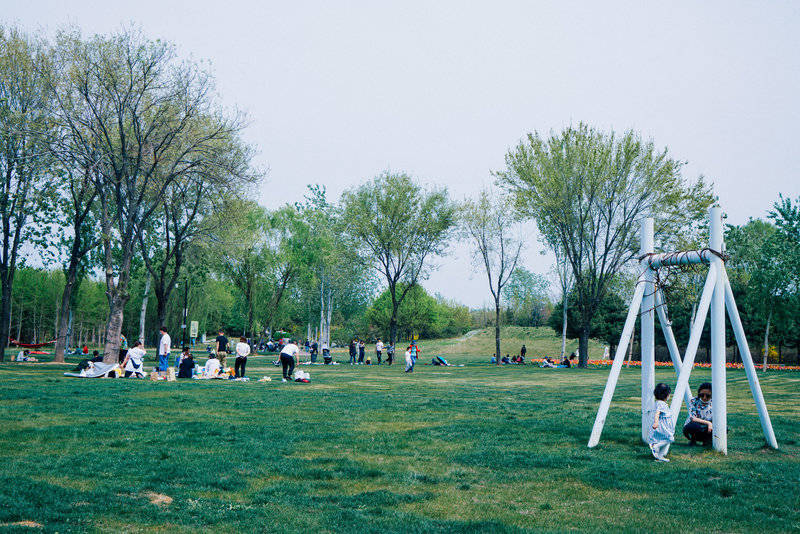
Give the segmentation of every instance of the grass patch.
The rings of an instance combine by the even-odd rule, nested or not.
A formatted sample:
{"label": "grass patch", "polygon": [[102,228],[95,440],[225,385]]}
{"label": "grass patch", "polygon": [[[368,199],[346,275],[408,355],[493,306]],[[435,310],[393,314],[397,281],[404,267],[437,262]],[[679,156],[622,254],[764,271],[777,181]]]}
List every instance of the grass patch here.
{"label": "grass patch", "polygon": [[[590,451],[586,444],[608,371],[486,365],[481,332],[466,339],[422,343],[428,353],[440,351],[449,359],[466,367],[440,368],[422,365],[410,376],[399,366],[311,366],[312,384],[280,384],[280,371],[260,356],[248,363],[250,378],[272,375],[273,382],[215,383],[64,379],[60,366],[0,363],[0,400],[7,410],[0,428],[0,531],[121,531],[420,532],[638,531],[675,531],[786,532],[800,529],[800,417],[797,380],[784,374],[767,374],[761,378],[781,451],[766,450],[744,373],[729,370],[729,453],[727,457],[678,441],[670,453],[671,464],[656,464],[639,438],[638,371],[624,368],[600,446]],[[658,369],[657,380],[675,382],[672,369]],[[692,386],[710,378],[707,369],[694,371]],[[532,356],[538,348],[533,336],[526,343]]]}

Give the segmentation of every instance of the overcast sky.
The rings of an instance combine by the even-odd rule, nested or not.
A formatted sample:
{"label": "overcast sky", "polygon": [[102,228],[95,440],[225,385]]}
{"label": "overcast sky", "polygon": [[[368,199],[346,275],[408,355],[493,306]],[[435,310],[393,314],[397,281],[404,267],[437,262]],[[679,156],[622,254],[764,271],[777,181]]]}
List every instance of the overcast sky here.
{"label": "overcast sky", "polygon": [[[259,148],[258,164],[270,169],[260,199],[271,206],[301,198],[307,183],[323,183],[334,200],[342,191],[386,169],[407,171],[425,183],[446,186],[456,198],[472,195],[492,181],[490,171],[502,169],[504,153],[528,131],[548,132],[582,120],[603,129],[636,129],[687,162],[686,176],[704,175],[711,180],[731,223],[764,216],[780,192],[798,197],[800,98],[800,2],[555,2],[378,1],[348,2],[193,1],[139,0],[135,2],[0,0],[2,21],[51,33],[64,24],[74,24],[87,33],[108,33],[134,21],[150,36],[176,42],[182,55],[210,61],[224,102],[247,112],[251,122],[245,137]],[[425,286],[471,306],[489,300],[485,278],[473,272],[464,247],[456,246]],[[532,271],[546,273],[551,266],[531,230],[524,263]]]}

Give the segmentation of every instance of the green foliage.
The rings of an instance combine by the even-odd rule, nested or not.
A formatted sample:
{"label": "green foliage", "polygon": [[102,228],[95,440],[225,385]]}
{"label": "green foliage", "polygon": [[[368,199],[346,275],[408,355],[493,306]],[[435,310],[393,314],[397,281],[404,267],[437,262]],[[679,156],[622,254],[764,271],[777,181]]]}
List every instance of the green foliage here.
{"label": "green foliage", "polygon": [[[429,295],[422,286],[416,285],[407,289],[405,298],[398,308],[397,320],[401,337],[407,339],[411,339],[412,335],[424,338],[433,338],[448,337],[465,333],[470,328],[471,319],[467,308],[452,302],[448,302],[440,297],[436,298]],[[392,316],[392,304],[390,292],[387,288],[372,303],[366,314],[366,319],[372,329],[372,335],[384,339],[389,339],[388,335]],[[398,290],[404,292],[406,288],[399,285]]]}
{"label": "green foliage", "polygon": [[504,288],[502,293],[506,306],[508,323],[520,326],[540,326],[546,322],[551,311],[551,306],[548,293],[550,284],[546,277],[540,274],[529,271],[523,267],[517,266]]}
{"label": "green foliage", "polygon": [[[627,313],[627,305],[616,293],[608,292],[598,306],[592,318],[591,329],[594,338],[603,342],[613,348],[618,344],[622,329]],[[567,337],[573,339],[578,338],[581,332],[580,323],[580,310],[577,300],[579,292],[574,290],[569,293],[567,313]],[[562,329],[563,301],[555,304],[548,320],[548,325],[560,336]]]}
{"label": "green foliage", "polygon": [[535,220],[546,243],[570,264],[574,277],[579,314],[577,318],[581,334],[580,365],[586,364],[586,343],[591,333],[592,320],[612,280],[638,252],[638,222],[644,216],[655,217],[657,234],[671,236],[686,233],[699,226],[713,200],[710,190],[701,177],[694,184],[687,181],[680,175],[684,163],[671,157],[666,149],[658,150],[652,141],[645,141],[632,130],[618,136],[615,132],[605,133],[582,123],[546,137],[536,132],[530,134],[506,155],[506,170],[496,173],[500,184],[513,195],[520,213]]}
{"label": "green foliage", "polygon": [[342,198],[344,228],[358,243],[386,280],[391,299],[392,311],[389,323],[389,339],[396,340],[397,316],[398,310],[409,290],[425,277],[428,259],[434,255],[443,253],[451,231],[455,224],[456,210],[445,189],[426,192],[406,174],[385,172],[371,181],[345,193]]}

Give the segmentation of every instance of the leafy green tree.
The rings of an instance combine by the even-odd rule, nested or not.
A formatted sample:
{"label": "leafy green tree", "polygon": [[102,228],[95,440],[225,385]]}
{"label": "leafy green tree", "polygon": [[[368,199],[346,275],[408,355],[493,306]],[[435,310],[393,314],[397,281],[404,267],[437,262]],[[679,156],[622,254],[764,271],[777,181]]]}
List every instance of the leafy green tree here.
{"label": "leafy green tree", "polygon": [[[138,232],[156,213],[173,183],[201,165],[220,149],[219,141],[239,132],[244,124],[239,116],[227,117],[215,107],[211,77],[194,62],[177,62],[174,47],[166,42],[149,40],[137,31],[128,29],[112,36],[95,36],[85,41],[76,32],[59,34],[55,64],[60,68],[53,77],[66,81],[60,85],[53,120],[83,142],[77,147],[78,159],[99,161],[95,185],[100,205],[100,224],[104,257],[104,269],[109,309],[105,335],[104,360],[111,363],[117,358],[125,306],[130,298],[129,285]],[[213,114],[216,119],[212,125],[206,119]]]}
{"label": "leafy green tree", "polygon": [[0,361],[3,361],[9,334],[12,292],[21,247],[28,243],[39,228],[30,222],[53,189],[51,162],[46,150],[45,140],[51,127],[48,111],[51,96],[46,83],[50,67],[45,45],[41,40],[25,35],[16,29],[0,26],[0,184],[0,233],[2,240],[0,251],[0,351]]}
{"label": "leafy green tree", "polygon": [[[501,300],[504,289],[514,272],[523,246],[522,238],[519,234],[513,212],[506,207],[506,202],[499,198],[493,198],[489,191],[483,189],[476,200],[468,200],[460,207],[460,215],[463,232],[473,247],[473,261],[483,267],[495,305],[495,338],[496,354],[501,355]],[[499,355],[495,362],[500,365]]]}
{"label": "leafy green tree", "polygon": [[681,176],[683,162],[671,158],[666,149],[658,151],[652,141],[643,141],[638,134],[628,131],[619,136],[612,132],[607,134],[581,123],[545,138],[538,133],[530,134],[506,155],[506,170],[496,173],[499,183],[514,196],[517,209],[523,214],[534,219],[547,243],[557,247],[571,266],[579,311],[578,322],[580,346],[579,366],[585,366],[588,359],[588,341],[591,334],[592,319],[604,297],[611,279],[638,253],[638,221],[645,216],[655,217],[658,236],[678,234],[679,229],[699,224],[713,201],[710,189],[701,178],[692,185]]}
{"label": "leafy green tree", "polygon": [[445,190],[425,191],[406,174],[385,172],[371,181],[345,193],[342,198],[344,227],[349,234],[356,238],[378,270],[386,279],[392,305],[392,311],[389,322],[390,343],[394,343],[397,338],[398,310],[409,291],[420,280],[425,278],[430,257],[444,252],[445,246],[456,221],[456,211]]}
{"label": "leafy green tree", "polygon": [[[627,304],[614,292],[608,292],[597,307],[596,311],[592,318],[591,330],[594,338],[607,343],[612,350],[619,341],[619,336],[627,314]],[[579,319],[581,311],[578,300],[580,292],[576,288],[569,294],[567,312],[568,318],[567,337],[572,339],[580,337],[582,330],[579,326]],[[562,320],[563,302],[559,302],[554,308],[549,320],[549,326],[557,332],[561,332],[563,325]]]}
{"label": "leafy green tree", "polygon": [[547,307],[550,303],[548,293],[550,284],[545,276],[529,271],[523,267],[517,266],[503,290],[503,296],[505,300],[514,324],[521,326],[541,326]]}

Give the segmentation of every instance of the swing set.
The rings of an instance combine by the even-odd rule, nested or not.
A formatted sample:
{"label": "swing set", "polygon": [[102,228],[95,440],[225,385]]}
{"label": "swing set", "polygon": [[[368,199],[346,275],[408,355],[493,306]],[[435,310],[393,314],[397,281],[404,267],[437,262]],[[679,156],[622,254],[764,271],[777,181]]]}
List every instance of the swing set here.
{"label": "swing set", "polygon": [[[595,447],[599,442],[637,316],[641,316],[641,431],[643,440],[647,441],[648,429],[653,420],[647,416],[655,401],[653,394],[655,386],[655,315],[657,314],[677,377],[677,383],[671,405],[671,412],[678,415],[684,400],[688,403],[691,398],[689,380],[707,315],[710,308],[712,386],[714,394],[712,418],[713,449],[727,455],[727,407],[725,315],[727,311],[767,443],[776,450],[778,446],[725,267],[725,262],[721,208],[713,207],[710,211],[710,234],[709,247],[701,250],[655,254],[654,249],[654,220],[648,217],[641,222],[639,263],[641,270],[590,437],[588,447]],[[659,268],[705,263],[709,268],[685,353],[681,357],[665,307],[665,300],[661,289],[656,282]]]}

